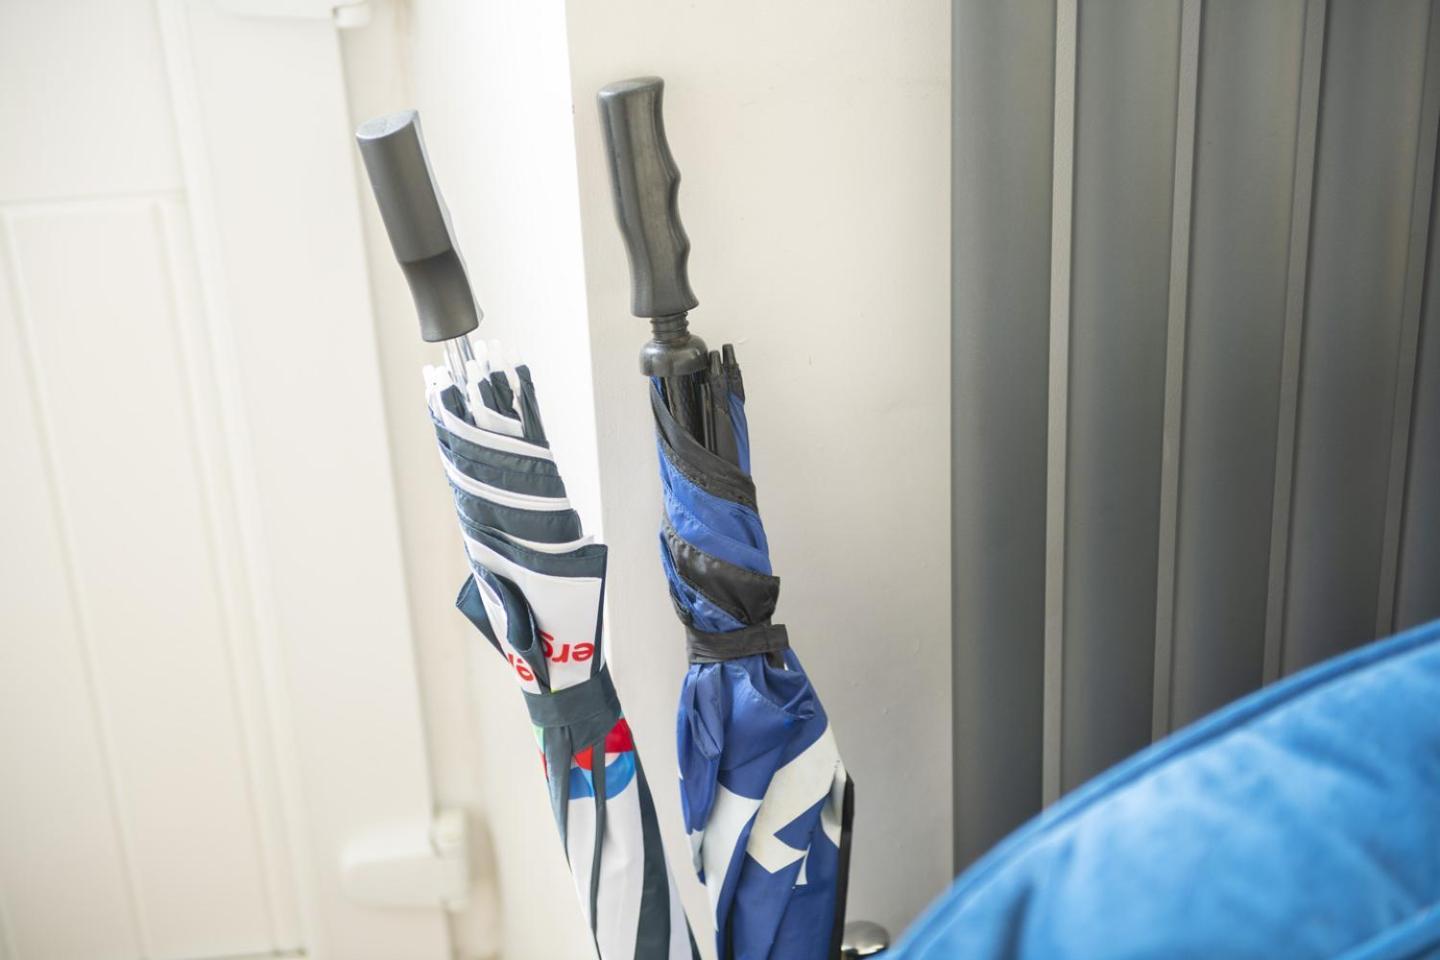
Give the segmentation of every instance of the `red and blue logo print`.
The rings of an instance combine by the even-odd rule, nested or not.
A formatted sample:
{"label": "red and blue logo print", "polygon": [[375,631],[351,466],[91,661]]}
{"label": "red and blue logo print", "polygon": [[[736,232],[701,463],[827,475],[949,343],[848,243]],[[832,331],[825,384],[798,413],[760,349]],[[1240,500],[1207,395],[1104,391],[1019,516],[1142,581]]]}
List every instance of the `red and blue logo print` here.
{"label": "red and blue logo print", "polygon": [[[604,782],[607,797],[614,797],[626,789],[634,778],[636,768],[634,743],[628,723],[622,716],[605,737],[603,746]],[[593,773],[593,747],[588,747],[575,755],[572,762],[569,790],[571,800],[595,796]]]}
{"label": "red and blue logo print", "polygon": [[[622,716],[604,738],[605,785],[607,798],[616,796],[629,786],[634,777],[636,768],[634,741],[627,722]],[[572,758],[569,782],[570,800],[595,796],[593,773],[593,747],[587,747]],[[549,768],[545,761],[543,741],[545,729],[535,726],[536,738],[541,750],[541,762],[549,779]]]}

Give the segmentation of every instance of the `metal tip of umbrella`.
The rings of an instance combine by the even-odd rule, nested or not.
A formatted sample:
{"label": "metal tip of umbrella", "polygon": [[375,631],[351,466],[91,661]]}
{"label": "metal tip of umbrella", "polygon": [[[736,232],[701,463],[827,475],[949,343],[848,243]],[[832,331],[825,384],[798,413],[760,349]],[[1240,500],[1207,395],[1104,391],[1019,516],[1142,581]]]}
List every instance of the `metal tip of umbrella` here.
{"label": "metal tip of umbrella", "polygon": [[844,937],[841,953],[842,960],[856,960],[881,955],[890,947],[890,939],[888,931],[882,926],[874,922],[861,920],[846,923],[844,927]]}

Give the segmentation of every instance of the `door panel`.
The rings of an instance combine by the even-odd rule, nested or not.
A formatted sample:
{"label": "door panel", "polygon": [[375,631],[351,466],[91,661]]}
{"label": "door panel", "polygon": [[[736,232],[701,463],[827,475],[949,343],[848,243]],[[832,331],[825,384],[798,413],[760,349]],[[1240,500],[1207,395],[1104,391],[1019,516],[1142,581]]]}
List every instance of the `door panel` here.
{"label": "door panel", "polygon": [[[383,910],[349,903],[340,893],[340,861],[348,845],[382,829],[426,835],[432,808],[385,442],[335,26],[324,4],[281,6],[284,16],[242,16],[204,0],[0,4],[0,120],[27,137],[0,160],[0,564],[0,960],[283,956],[436,959],[450,955],[441,909]],[[344,415],[322,445],[302,411],[323,406]],[[323,349],[346,375],[332,386],[312,375]]]}
{"label": "door panel", "polygon": [[[112,778],[100,737],[101,725],[90,691],[85,649],[71,599],[66,556],[58,531],[44,448],[31,405],[32,392],[13,315],[14,294],[7,269],[0,272],[0,447],[5,453],[0,483],[4,535],[0,539],[0,578],[6,598],[0,608],[0,809],[0,928],[7,960],[32,957],[140,956],[138,934],[129,897],[129,878],[110,804]],[[87,918],[85,923],[45,923],[57,908]]]}
{"label": "door panel", "polygon": [[[7,265],[18,291],[10,320],[23,331],[22,359],[31,402],[7,406],[6,419],[24,416],[42,423],[52,529],[45,536],[64,545],[66,588],[36,619],[5,633],[46,636],[75,623],[109,774],[112,819],[126,866],[141,945],[146,955],[181,957],[251,952],[283,945],[272,937],[264,888],[252,771],[248,769],[227,648],[234,640],[221,601],[221,567],[197,455],[196,430],[201,427],[186,381],[193,378],[178,338],[174,274],[194,268],[184,251],[172,262],[164,245],[161,200],[46,204],[6,213]],[[55,921],[65,899],[53,901],[41,920],[49,928],[66,926]],[[34,509],[33,497],[6,501],[6,514]],[[84,863],[67,884],[78,891],[87,887]],[[9,539],[17,565],[32,543]],[[10,878],[6,888],[26,885],[22,876]]]}
{"label": "door panel", "polygon": [[153,4],[142,0],[71,0],[60,5],[46,0],[7,0],[0,8],[0,64],[4,64],[4,85],[0,92],[0,129],[7,130],[7,148],[0,151],[0,200],[151,194],[181,189],[182,181],[162,51]]}

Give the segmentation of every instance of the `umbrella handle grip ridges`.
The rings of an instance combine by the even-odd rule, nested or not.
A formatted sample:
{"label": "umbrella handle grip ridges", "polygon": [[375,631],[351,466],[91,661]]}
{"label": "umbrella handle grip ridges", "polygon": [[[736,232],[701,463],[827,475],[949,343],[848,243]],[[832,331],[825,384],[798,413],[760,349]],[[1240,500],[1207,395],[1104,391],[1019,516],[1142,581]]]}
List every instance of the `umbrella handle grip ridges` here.
{"label": "umbrella handle grip ridges", "polygon": [[609,84],[597,96],[617,219],[630,263],[633,315],[651,319],[653,338],[642,351],[641,364],[644,374],[664,377],[698,372],[708,365],[708,353],[702,341],[688,333],[687,311],[699,304],[688,282],[689,241],[678,213],[679,171],[667,142],[662,111],[664,84],[659,77],[642,77]]}
{"label": "umbrella handle grip ridges", "polygon": [[357,128],[356,139],[392,248],[409,284],[419,318],[423,340],[432,342],[449,341],[475,330],[483,314],[477,306],[443,199],[433,176],[416,110],[406,110],[370,119]]}

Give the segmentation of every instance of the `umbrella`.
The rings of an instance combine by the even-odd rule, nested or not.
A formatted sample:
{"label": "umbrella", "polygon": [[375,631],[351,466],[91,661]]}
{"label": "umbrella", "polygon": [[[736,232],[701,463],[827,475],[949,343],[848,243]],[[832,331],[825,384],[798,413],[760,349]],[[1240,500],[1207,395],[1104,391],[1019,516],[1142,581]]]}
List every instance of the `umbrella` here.
{"label": "umbrella", "polygon": [[662,850],[652,796],[606,664],[602,611],[608,549],[584,534],[548,445],[529,368],[507,360],[499,345],[470,342],[480,319],[440,196],[432,180],[415,111],[408,111],[367,121],[356,134],[390,239],[411,286],[425,339],[445,343],[446,365],[425,368],[427,406],[436,432],[443,468],[451,488],[470,570],[456,604],[504,659],[519,684],[534,727],[554,816],[584,912],[602,960],[693,957],[694,947]]}
{"label": "umbrella", "polygon": [[674,606],[685,629],[690,664],[682,686],[677,723],[682,807],[698,870],[714,907],[718,951],[722,958],[802,960],[840,955],[854,789],[843,765],[825,711],[782,626],[772,621],[781,584],[772,567],[751,471],[743,378],[732,346],[713,352],[688,331],[686,312],[697,304],[685,274],[689,245],[676,209],[678,173],[666,143],[661,112],[662,80],[644,77],[607,86],[599,95],[618,217],[630,259],[635,315],[651,318],[654,338],[642,351],[642,372],[650,376],[663,499],[659,552]]}

